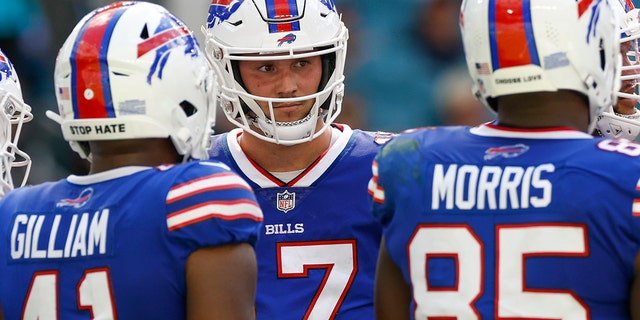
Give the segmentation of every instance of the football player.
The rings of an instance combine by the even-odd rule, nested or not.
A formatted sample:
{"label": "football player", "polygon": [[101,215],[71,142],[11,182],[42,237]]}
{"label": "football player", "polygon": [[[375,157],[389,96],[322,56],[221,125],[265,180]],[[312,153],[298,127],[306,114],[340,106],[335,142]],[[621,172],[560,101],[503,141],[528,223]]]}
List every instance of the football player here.
{"label": "football player", "polygon": [[265,219],[256,248],[259,272],[256,301],[257,319],[373,319],[373,285],[381,228],[370,213],[371,200],[367,194],[366,186],[371,175],[370,165],[379,147],[390,135],[363,131],[333,122],[340,112],[344,95],[344,69],[348,32],[332,0],[254,1],[213,1],[210,7],[206,30],[206,54],[222,80],[219,102],[228,120],[239,128],[214,137],[210,156],[227,164],[242,175],[255,191]]}
{"label": "football player", "polygon": [[621,18],[621,43],[622,61],[623,65],[622,70],[622,83],[618,97],[617,103],[603,113],[598,119],[596,129],[596,135],[600,135],[615,138],[622,138],[633,140],[640,134],[640,111],[637,107],[640,99],[638,81],[640,77],[640,49],[638,45],[640,34],[640,10],[635,8],[632,0],[618,0],[619,2],[613,1],[613,7],[618,10]]}
{"label": "football player", "polygon": [[18,144],[23,124],[31,121],[33,117],[30,106],[24,102],[22,94],[20,81],[13,65],[7,56],[0,50],[0,134],[0,198],[10,191],[14,188],[13,176],[12,169],[19,167],[24,168],[16,174],[22,177],[20,184],[17,186],[25,186],[30,172],[31,164],[30,155],[19,149]]}
{"label": "football player", "polygon": [[377,319],[627,319],[640,317],[638,267],[640,244],[640,145],[627,141],[592,137],[596,119],[606,107],[614,104],[620,84],[620,64],[619,19],[612,6],[619,0],[586,1],[556,0],[511,1],[507,0],[467,1],[461,5],[460,24],[469,72],[474,82],[478,98],[497,113],[497,120],[475,127],[446,127],[418,130],[398,136],[382,148],[374,163],[370,190],[374,199],[373,213],[383,225],[383,237],[377,271],[375,301]]}
{"label": "football player", "polygon": [[256,260],[253,248],[263,215],[249,186],[220,162],[189,160],[206,158],[214,111],[210,96],[216,88],[213,75],[191,31],[178,19],[160,6],[144,2],[117,2],[89,13],[76,25],[59,52],[54,73],[59,113],[48,112],[48,116],[59,123],[64,137],[75,151],[91,162],[89,174],[17,189],[0,201],[0,239],[0,302],[6,319],[253,319],[256,278]]}

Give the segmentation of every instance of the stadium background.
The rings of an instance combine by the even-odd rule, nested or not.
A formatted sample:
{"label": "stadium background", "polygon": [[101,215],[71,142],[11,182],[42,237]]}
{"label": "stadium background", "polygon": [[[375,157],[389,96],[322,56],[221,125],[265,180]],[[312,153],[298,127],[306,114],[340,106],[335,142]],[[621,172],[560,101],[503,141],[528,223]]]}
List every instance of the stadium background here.
{"label": "stadium background", "polygon": [[[430,125],[477,124],[491,119],[492,115],[472,97],[457,25],[460,0],[334,0],[350,32],[346,71],[346,97],[339,122],[346,123],[358,128],[399,132],[408,128]],[[100,6],[112,2],[103,0],[0,0],[0,47],[14,63],[22,83],[24,99],[33,107],[34,120],[23,128],[20,145],[33,159],[32,171],[28,182],[32,184],[63,178],[69,174],[85,174],[89,163],[78,158],[62,138],[58,125],[44,116],[46,110],[57,110],[53,84],[53,70],[57,51],[72,28],[83,15]],[[150,0],[165,6],[187,24],[204,45],[200,27],[206,20],[209,0]],[[231,128],[223,115],[218,115],[216,131],[223,132]],[[640,0],[634,0],[637,7]]]}

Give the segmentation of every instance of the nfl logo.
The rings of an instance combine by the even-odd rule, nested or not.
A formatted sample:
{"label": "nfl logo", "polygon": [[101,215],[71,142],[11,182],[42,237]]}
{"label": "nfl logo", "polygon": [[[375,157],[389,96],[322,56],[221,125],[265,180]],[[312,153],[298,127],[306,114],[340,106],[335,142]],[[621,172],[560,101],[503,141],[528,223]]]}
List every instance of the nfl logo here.
{"label": "nfl logo", "polygon": [[295,193],[289,193],[286,189],[285,192],[281,193],[277,193],[277,209],[286,213],[291,210],[295,207]]}

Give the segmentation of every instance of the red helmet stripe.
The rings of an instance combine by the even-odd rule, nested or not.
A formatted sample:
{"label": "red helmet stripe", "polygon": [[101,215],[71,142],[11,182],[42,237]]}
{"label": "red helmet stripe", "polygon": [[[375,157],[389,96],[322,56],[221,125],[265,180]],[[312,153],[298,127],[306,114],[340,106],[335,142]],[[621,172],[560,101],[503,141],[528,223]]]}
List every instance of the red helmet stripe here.
{"label": "red helmet stripe", "polygon": [[494,70],[501,68],[526,65],[531,64],[540,65],[536,47],[535,39],[531,25],[530,0],[491,0],[489,19],[493,67]]}
{"label": "red helmet stripe", "polygon": [[72,88],[72,95],[75,119],[90,118],[106,118],[115,116],[111,96],[108,65],[107,58],[111,34],[116,23],[124,11],[119,9],[125,4],[120,3],[98,12],[85,23],[80,32],[72,53],[70,59],[73,71]]}
{"label": "red helmet stripe", "polygon": [[[298,11],[297,4],[296,0],[266,0],[268,19],[282,20],[298,16]],[[296,31],[300,30],[299,22],[295,22],[277,23],[269,23],[270,33],[279,32],[285,32]]]}

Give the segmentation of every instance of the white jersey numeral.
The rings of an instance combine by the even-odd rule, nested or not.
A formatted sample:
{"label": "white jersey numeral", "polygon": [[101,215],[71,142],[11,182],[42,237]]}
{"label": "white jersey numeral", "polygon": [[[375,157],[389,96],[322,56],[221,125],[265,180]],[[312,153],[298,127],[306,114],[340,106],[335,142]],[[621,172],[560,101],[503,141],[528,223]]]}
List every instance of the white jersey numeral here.
{"label": "white jersey numeral", "polygon": [[327,269],[324,278],[303,319],[333,319],[349,289],[357,271],[356,246],[355,240],[347,240],[343,241],[332,241],[310,242],[278,243],[278,269],[279,277],[285,278],[302,277],[308,277],[308,269]]}
{"label": "white jersey numeral", "polygon": [[[93,319],[116,319],[116,313],[110,283],[110,277],[107,269],[91,269],[85,271],[84,276],[80,280],[77,286],[77,301],[79,310],[90,310]],[[60,309],[58,299],[58,272],[54,271],[37,272],[34,275],[25,301],[22,320],[57,320],[59,317],[58,310]]]}
{"label": "white jersey numeral", "polygon": [[[415,318],[420,319],[443,317],[450,317],[460,319],[480,319],[478,310],[474,307],[474,303],[484,292],[483,274],[485,270],[484,244],[468,225],[420,225],[409,242],[409,271],[413,288],[413,295],[416,303]],[[576,296],[568,290],[531,290],[525,287],[525,258],[536,256],[586,256],[588,252],[585,226],[556,224],[537,225],[506,225],[497,227],[496,250],[496,318],[565,319],[589,319],[588,307]],[[451,257],[456,261],[457,275],[456,286],[451,288],[430,288],[427,273],[428,258]]]}

